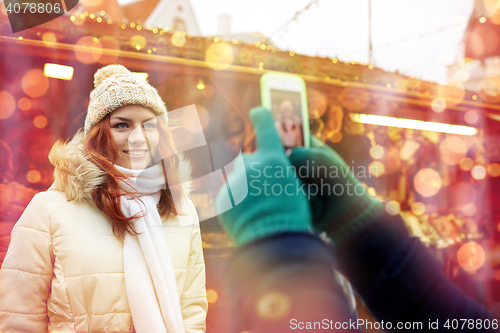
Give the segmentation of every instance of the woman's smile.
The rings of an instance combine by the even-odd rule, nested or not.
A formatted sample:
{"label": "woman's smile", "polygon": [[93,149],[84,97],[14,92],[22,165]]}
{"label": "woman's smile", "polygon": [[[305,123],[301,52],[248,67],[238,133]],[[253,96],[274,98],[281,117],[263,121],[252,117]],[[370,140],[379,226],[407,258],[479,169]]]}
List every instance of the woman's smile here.
{"label": "woman's smile", "polygon": [[112,112],[110,116],[110,121],[111,131],[115,144],[118,149],[117,156],[115,164],[128,169],[143,169],[147,167],[153,159],[157,151],[159,140],[158,120],[152,110],[146,107],[139,105],[127,105]]}

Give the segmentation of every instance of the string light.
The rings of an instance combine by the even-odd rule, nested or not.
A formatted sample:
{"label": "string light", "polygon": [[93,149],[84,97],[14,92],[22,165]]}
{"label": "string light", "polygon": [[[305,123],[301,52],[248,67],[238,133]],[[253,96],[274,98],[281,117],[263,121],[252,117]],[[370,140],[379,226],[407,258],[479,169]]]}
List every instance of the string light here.
{"label": "string light", "polygon": [[284,33],[286,33],[289,25],[293,22],[296,21],[299,16],[305,12],[307,12],[310,7],[315,3],[318,7],[319,5],[319,0],[313,0],[310,2],[304,7],[298,11],[288,20],[281,26],[272,33],[269,37],[269,41],[273,39],[277,34],[284,30]]}

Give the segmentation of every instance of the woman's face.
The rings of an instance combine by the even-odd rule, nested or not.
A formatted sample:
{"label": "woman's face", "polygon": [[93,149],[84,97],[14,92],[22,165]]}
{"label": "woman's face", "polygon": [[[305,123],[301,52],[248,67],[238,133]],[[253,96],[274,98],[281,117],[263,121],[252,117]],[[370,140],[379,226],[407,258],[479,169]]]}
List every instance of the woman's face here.
{"label": "woman's face", "polygon": [[128,105],[115,110],[110,115],[110,124],[114,142],[118,150],[115,164],[128,169],[144,169],[151,162],[157,151],[160,136],[158,120],[152,110],[146,107],[139,105]]}

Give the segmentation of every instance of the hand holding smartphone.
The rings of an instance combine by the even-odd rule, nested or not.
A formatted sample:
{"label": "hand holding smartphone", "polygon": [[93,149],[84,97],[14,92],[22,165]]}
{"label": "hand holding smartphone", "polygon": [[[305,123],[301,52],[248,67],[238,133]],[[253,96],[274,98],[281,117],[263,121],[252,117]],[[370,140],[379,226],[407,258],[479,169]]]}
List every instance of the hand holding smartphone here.
{"label": "hand holding smartphone", "polygon": [[287,152],[296,147],[302,146],[309,147],[309,124],[307,102],[307,98],[305,82],[300,76],[286,73],[274,72],[268,72],[262,76],[260,81],[261,87],[261,102],[264,107],[271,111],[278,133]]}

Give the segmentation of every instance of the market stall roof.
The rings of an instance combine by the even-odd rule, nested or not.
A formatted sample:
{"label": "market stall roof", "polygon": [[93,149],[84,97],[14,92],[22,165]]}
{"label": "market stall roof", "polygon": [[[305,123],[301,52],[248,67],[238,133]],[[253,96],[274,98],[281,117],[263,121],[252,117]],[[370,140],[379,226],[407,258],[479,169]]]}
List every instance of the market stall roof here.
{"label": "market stall roof", "polygon": [[[343,62],[336,58],[313,57],[297,54],[291,51],[285,51],[264,43],[245,44],[237,40],[225,42],[219,37],[194,37],[182,32],[173,32],[155,27],[113,22],[105,13],[101,12],[96,15],[87,13],[64,16],[40,26],[13,35],[6,14],[0,14],[0,46],[3,52],[30,54],[42,57],[56,57],[60,62],[91,59],[88,63],[106,64],[113,62],[117,59],[140,70],[170,71],[185,72],[186,66],[190,67],[189,73],[200,75],[216,72],[219,76],[239,74],[237,79],[258,82],[261,75],[267,71],[281,71],[299,74],[307,81],[308,87],[327,86],[339,93],[344,100],[356,102],[365,99],[371,100],[373,109],[369,112],[380,113],[377,108],[380,103],[387,104],[397,111],[395,115],[403,117],[409,113],[413,113],[423,119],[430,110],[431,104],[437,99],[444,101],[449,112],[458,112],[457,117],[469,110],[476,109],[480,112],[500,114],[500,106],[496,97],[479,95],[459,87],[444,86],[395,73],[389,73],[370,64],[362,64],[355,62]],[[50,40],[45,40],[48,33],[52,34]],[[434,119],[440,116],[431,111]],[[151,63],[157,64],[152,68]]]}

